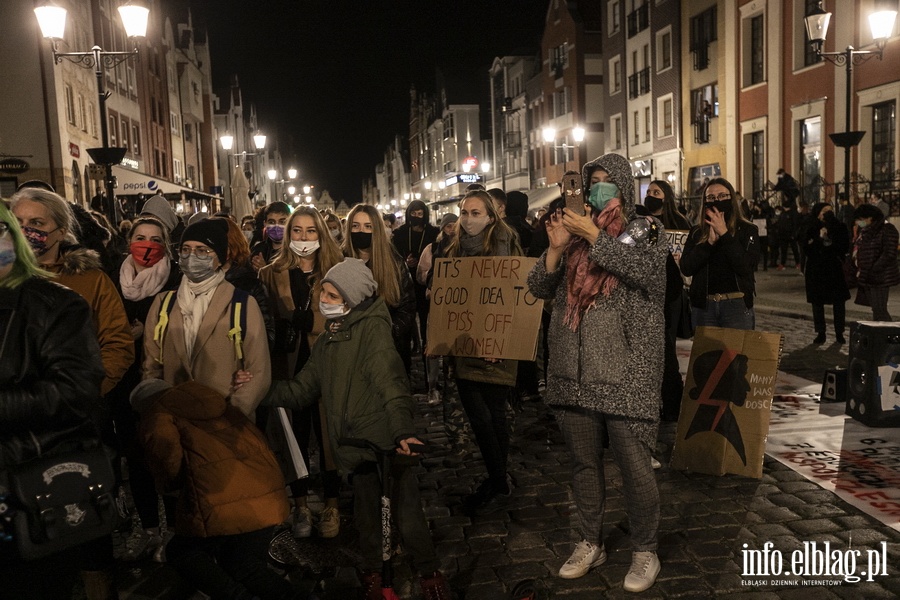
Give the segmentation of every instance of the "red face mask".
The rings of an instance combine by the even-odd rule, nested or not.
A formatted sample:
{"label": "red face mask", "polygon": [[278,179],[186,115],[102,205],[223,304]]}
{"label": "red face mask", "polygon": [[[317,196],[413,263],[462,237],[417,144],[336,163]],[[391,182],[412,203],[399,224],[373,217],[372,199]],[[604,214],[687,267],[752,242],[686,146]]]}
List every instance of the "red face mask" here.
{"label": "red face mask", "polygon": [[157,242],[146,240],[131,242],[130,249],[130,253],[136,263],[144,267],[151,267],[160,261],[165,255],[165,249],[163,245]]}

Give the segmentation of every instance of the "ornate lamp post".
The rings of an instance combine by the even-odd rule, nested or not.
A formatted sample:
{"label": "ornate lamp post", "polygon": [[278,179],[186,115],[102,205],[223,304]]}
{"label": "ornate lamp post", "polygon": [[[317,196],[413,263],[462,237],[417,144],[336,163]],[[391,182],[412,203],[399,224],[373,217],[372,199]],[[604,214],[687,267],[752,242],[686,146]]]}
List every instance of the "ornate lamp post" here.
{"label": "ornate lamp post", "polygon": [[[571,145],[567,143],[568,138],[560,145],[553,145],[549,147],[552,149],[562,149],[564,152],[564,165],[563,167],[564,173],[567,169],[568,150],[576,148],[578,143],[583,142],[585,135],[585,131],[583,127],[577,126],[572,129],[572,136],[576,144]],[[543,140],[548,143],[554,143],[556,136],[556,129],[552,127],[543,127],[542,132]]]}
{"label": "ornate lamp post", "polygon": [[821,52],[826,37],[831,15],[823,9],[821,1],[817,6],[805,19],[808,42],[815,45],[817,55],[837,66],[846,66],[845,113],[845,130],[841,133],[833,133],[829,136],[837,147],[844,148],[844,193],[850,202],[850,169],[852,148],[860,143],[866,131],[851,131],[852,93],[852,73],[853,65],[859,65],[875,56],[881,61],[884,47],[891,34],[897,13],[897,10],[883,10],[870,14],[869,19],[871,31],[877,50],[858,50],[848,45],[845,50],[838,52]]}
{"label": "ornate lamp post", "polygon": [[93,68],[97,84],[100,115],[102,148],[86,149],[94,162],[105,166],[104,180],[107,203],[107,217],[114,226],[118,223],[115,204],[115,182],[112,172],[112,166],[121,162],[128,148],[110,148],[109,143],[108,120],[106,102],[110,94],[104,87],[104,69],[112,68],[138,53],[137,38],[145,38],[149,14],[149,9],[139,4],[128,2],[118,8],[127,37],[135,43],[132,51],[104,51],[95,44],[90,51],[78,52],[58,52],[58,45],[64,36],[67,13],[66,9],[50,1],[45,1],[34,9],[35,14],[44,37],[50,40],[55,65],[64,58],[85,68]]}

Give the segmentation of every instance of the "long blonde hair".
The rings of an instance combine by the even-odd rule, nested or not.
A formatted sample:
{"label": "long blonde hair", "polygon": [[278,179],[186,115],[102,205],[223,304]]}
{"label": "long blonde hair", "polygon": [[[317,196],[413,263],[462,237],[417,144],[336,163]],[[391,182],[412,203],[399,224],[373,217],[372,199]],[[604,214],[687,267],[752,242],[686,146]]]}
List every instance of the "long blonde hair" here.
{"label": "long blonde hair", "polygon": [[356,258],[361,258],[360,250],[354,247],[351,234],[353,219],[358,213],[364,213],[369,216],[372,226],[372,244],[368,251],[370,256],[368,265],[378,286],[378,293],[389,306],[395,307],[399,305],[400,299],[400,277],[405,274],[400,270],[401,266],[399,256],[394,249],[385,231],[382,215],[373,206],[358,204],[352,208],[347,217],[344,233],[343,248],[345,256]]}
{"label": "long blonde hair", "polygon": [[[467,193],[459,203],[460,208],[470,198],[479,198],[483,203],[487,214],[493,221],[485,228],[484,233],[482,255],[487,256],[493,255],[495,246],[508,242],[510,249],[509,255],[523,255],[522,249],[518,241],[518,235],[499,217],[493,199],[485,190],[474,190]],[[461,220],[458,220],[455,225],[456,234],[448,246],[446,257],[457,257],[460,252]]]}
{"label": "long blonde hair", "polygon": [[312,218],[317,232],[320,247],[314,254],[314,268],[310,278],[310,286],[317,286],[329,269],[343,260],[343,256],[339,247],[329,234],[328,228],[319,212],[311,207],[301,206],[292,213],[285,227],[285,241],[272,262],[272,268],[278,272],[300,268],[302,259],[290,248],[290,233],[295,221],[301,216],[308,216]]}

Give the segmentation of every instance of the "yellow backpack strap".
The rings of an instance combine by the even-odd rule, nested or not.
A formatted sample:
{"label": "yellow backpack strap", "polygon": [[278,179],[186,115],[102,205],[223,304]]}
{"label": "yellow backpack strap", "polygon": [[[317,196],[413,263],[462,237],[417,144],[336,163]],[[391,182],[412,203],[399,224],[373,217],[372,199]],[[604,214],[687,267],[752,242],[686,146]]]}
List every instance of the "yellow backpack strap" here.
{"label": "yellow backpack strap", "polygon": [[175,296],[175,291],[167,291],[162,300],[158,317],[158,322],[154,330],[154,341],[158,342],[160,349],[160,354],[156,361],[163,365],[163,351],[165,335],[169,320],[169,315],[172,309]]}
{"label": "yellow backpack strap", "polygon": [[228,335],[229,339],[233,341],[235,348],[235,355],[238,360],[243,360],[243,353],[242,349],[243,343],[243,333],[246,327],[246,305],[249,295],[246,291],[235,288],[232,300],[231,325]]}

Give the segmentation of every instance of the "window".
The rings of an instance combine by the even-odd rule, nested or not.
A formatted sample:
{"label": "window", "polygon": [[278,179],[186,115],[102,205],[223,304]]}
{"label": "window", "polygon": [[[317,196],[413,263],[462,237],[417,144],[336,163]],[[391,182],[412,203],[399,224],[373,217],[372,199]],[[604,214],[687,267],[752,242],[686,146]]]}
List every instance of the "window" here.
{"label": "window", "polygon": [[643,1],[641,5],[634,9],[627,17],[627,30],[628,38],[631,38],[638,34],[649,26],[649,6]]}
{"label": "window", "polygon": [[815,116],[799,121],[801,146],[800,151],[802,166],[802,180],[804,184],[804,194],[808,200],[819,198],[821,193],[821,116]]}
{"label": "window", "polygon": [[663,98],[658,101],[658,110],[660,123],[660,127],[658,133],[658,137],[665,137],[673,135],[673,123],[674,119],[673,112],[673,97],[670,95]]}
{"label": "window", "polygon": [[132,123],[132,136],[131,140],[133,148],[133,154],[139,157],[141,153],[140,148],[140,126],[136,123]]}
{"label": "window", "polygon": [[195,187],[195,178],[196,174],[194,165],[187,165],[187,173],[186,171],[187,178],[187,182],[191,187]]}
{"label": "window", "polygon": [[710,123],[711,119],[717,117],[719,112],[717,84],[711,84],[691,91],[691,109],[692,121],[695,131],[695,141],[698,143],[708,143],[710,139],[711,127]]}
{"label": "window", "polygon": [[644,141],[649,143],[651,136],[651,109],[649,106],[644,108]]}
{"label": "window", "polygon": [[[823,58],[816,53],[816,49],[814,45],[810,43],[806,31],[805,24],[801,22],[801,27],[803,30],[804,42],[804,61],[803,66],[810,66],[822,62]],[[805,8],[803,14],[808,16],[814,10],[818,8],[819,0],[805,0]]]}
{"label": "window", "polygon": [[567,87],[557,90],[554,94],[554,108],[553,117],[559,117],[565,115],[571,112],[571,96],[569,92],[569,88]]}
{"label": "window", "polygon": [[764,132],[759,131],[750,134],[751,176],[751,186],[754,191],[763,190],[766,182],[765,167],[765,155]]}
{"label": "window", "polygon": [[715,5],[696,16],[691,18],[690,25],[690,50],[694,56],[694,70],[705,70],[709,65],[709,44],[717,39],[717,11]]}
{"label": "window", "polygon": [[173,158],[173,172],[174,182],[178,184],[182,183],[183,177],[183,172],[181,159]]}
{"label": "window", "polygon": [[672,67],[672,36],[671,27],[668,27],[664,30],[656,34],[656,51],[657,72],[663,71]]}
{"label": "window", "polygon": [[88,130],[88,121],[86,113],[86,104],[83,95],[79,94],[77,99],[78,121],[78,125],[80,126],[81,130],[87,132]]}
{"label": "window", "polygon": [[557,78],[562,77],[563,70],[568,67],[568,53],[567,44],[564,43],[550,50],[550,62],[549,66],[551,74],[552,75]]}
{"label": "window", "polygon": [[639,111],[633,111],[633,142],[635,145],[640,143]]}
{"label": "window", "polygon": [[450,113],[443,118],[443,139],[446,140],[455,138],[454,131],[454,117],[453,113]]}
{"label": "window", "polygon": [[89,103],[89,109],[88,113],[89,117],[89,132],[95,139],[98,135],[97,128],[96,113],[95,108],[93,103]]}
{"label": "window", "polygon": [[126,76],[128,91],[131,96],[136,96],[135,72],[132,66],[128,65],[126,68]]}
{"label": "window", "polygon": [[611,88],[610,95],[621,92],[622,85],[621,68],[621,60],[619,56],[614,57],[616,58],[611,59],[609,68],[611,77]]}
{"label": "window", "polygon": [[613,140],[614,145],[613,149],[617,150],[622,148],[622,120],[621,116],[617,115],[612,118],[612,122]]}
{"label": "window", "polygon": [[189,123],[184,123],[184,138],[186,142],[193,142],[193,125]]}
{"label": "window", "polygon": [[77,125],[73,91],[71,84],[65,84],[65,101],[66,117],[69,124],[73,125]]}
{"label": "window", "polygon": [[746,20],[744,52],[745,56],[744,63],[744,85],[748,86],[763,82],[765,77],[764,52],[765,37],[764,30],[764,14],[759,14]]}
{"label": "window", "polygon": [[108,127],[109,143],[111,147],[118,147],[118,121],[119,123],[118,115],[110,111],[108,118]]}
{"label": "window", "polygon": [[873,116],[872,128],[873,132],[872,145],[872,175],[871,179],[873,189],[886,189],[892,187],[895,150],[894,142],[896,127],[895,101],[889,101],[872,106]]}
{"label": "window", "polygon": [[170,118],[171,132],[173,136],[181,137],[180,116],[173,112],[170,112]]}
{"label": "window", "polygon": [[121,119],[121,127],[120,131],[121,139],[121,147],[125,148],[128,153],[131,148],[129,137],[130,131],[131,131],[130,122],[127,118],[123,117]]}
{"label": "window", "polygon": [[608,9],[609,35],[611,36],[619,32],[621,28],[621,3],[617,0],[613,0],[608,3]]}

